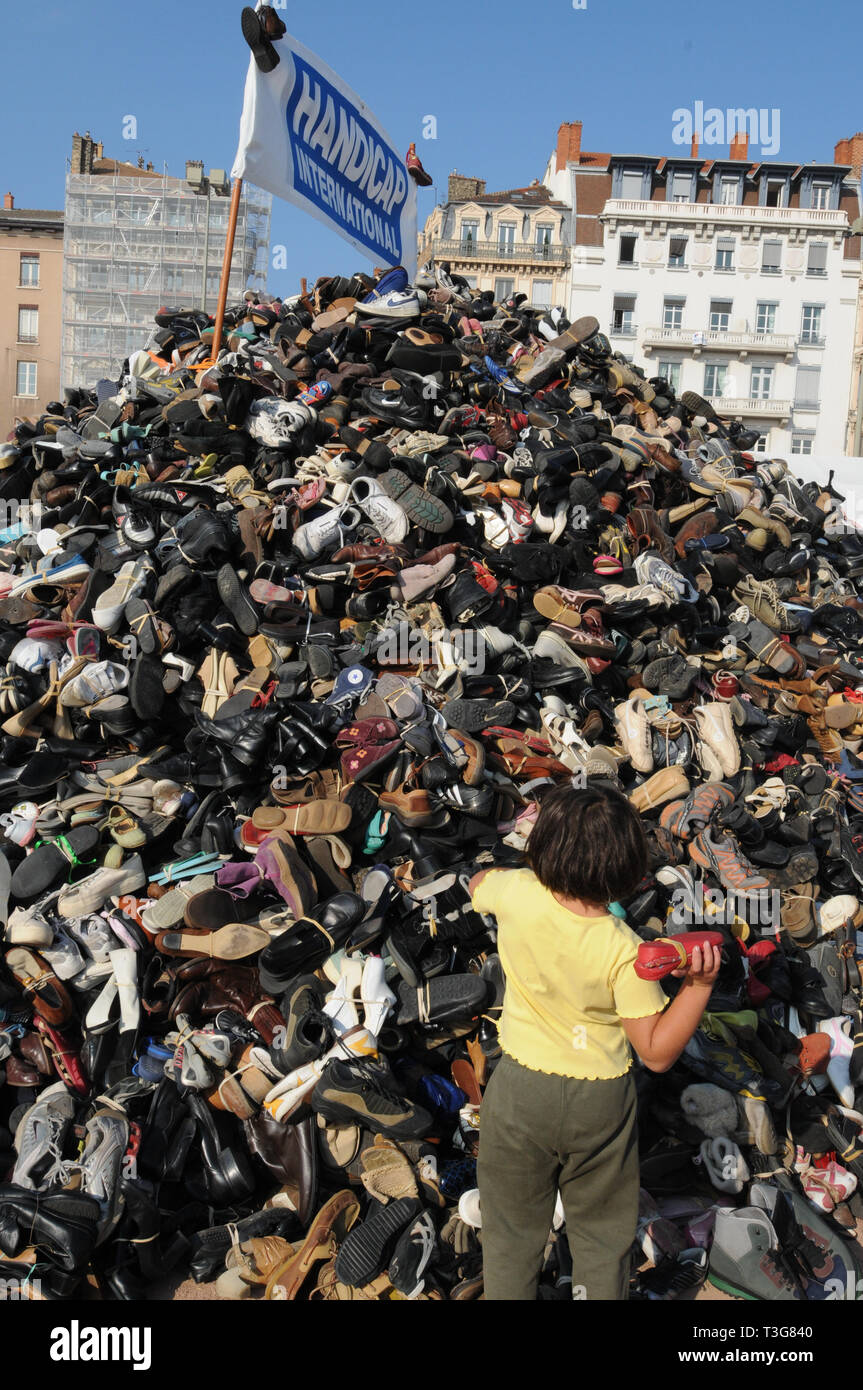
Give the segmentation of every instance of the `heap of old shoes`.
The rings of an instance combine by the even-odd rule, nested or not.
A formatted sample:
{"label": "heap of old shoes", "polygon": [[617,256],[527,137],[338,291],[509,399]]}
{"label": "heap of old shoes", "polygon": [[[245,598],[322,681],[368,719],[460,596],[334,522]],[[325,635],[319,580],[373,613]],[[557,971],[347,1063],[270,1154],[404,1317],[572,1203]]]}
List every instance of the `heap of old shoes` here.
{"label": "heap of old shoes", "polygon": [[[727,1291],[760,1298],[823,1298],[860,1267],[848,1230],[859,1213],[863,879],[863,544],[832,487],[799,484],[786,464],[751,452],[756,436],[614,354],[595,320],[530,308],[521,295],[501,306],[438,267],[409,282],[399,267],[379,279],[328,277],[303,296],[229,312],[221,345],[206,315],[168,306],[116,382],[70,391],[38,420],[20,424],[0,452],[0,493],[13,520],[0,537],[0,692],[3,966],[0,975],[0,1271],[49,1297],[73,1296],[88,1276],[108,1298],[166,1297],[179,1279],[216,1280],[223,1298],[466,1299],[482,1295],[481,1225],[475,1171],[483,1089],[500,1054],[496,1025],[504,990],[493,921],[472,912],[466,884],[478,867],[519,865],[543,794],[561,779],[598,779],[622,788],[645,818],[651,873],[619,910],[647,943],[705,926],[721,934],[725,962],[708,1014],[678,1065],[660,1078],[639,1069],[643,1202],[634,1259],[636,1297],[669,1299],[709,1278]],[[556,1217],[539,1286],[542,1297],[569,1297],[576,1279]]]}

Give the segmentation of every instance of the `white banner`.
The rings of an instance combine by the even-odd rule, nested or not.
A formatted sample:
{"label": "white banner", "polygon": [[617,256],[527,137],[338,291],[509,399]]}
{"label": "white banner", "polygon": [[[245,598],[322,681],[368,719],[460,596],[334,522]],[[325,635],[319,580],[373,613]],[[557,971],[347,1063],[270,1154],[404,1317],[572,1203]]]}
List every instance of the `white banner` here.
{"label": "white banner", "polygon": [[263,73],[251,57],[246,83],[238,151],[232,173],[301,208],[341,234],[354,247],[380,266],[404,265],[411,280],[415,278],[417,247],[416,187],[407,172],[403,156],[362,100],[322,61],[288,34],[272,43],[281,60],[273,72]]}

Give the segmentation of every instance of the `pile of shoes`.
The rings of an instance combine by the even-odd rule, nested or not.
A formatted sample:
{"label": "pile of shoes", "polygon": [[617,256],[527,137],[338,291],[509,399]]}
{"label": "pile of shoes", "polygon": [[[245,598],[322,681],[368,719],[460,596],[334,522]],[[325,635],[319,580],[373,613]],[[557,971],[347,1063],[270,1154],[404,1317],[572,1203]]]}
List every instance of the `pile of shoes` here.
{"label": "pile of shoes", "polygon": [[[544,792],[564,780],[620,786],[645,818],[651,873],[620,909],[659,961],[670,993],[679,950],[662,944],[698,926],[721,932],[724,965],[707,1016],[678,1065],[660,1077],[638,1068],[643,1190],[633,1296],[670,1299],[704,1281],[753,1298],[822,1298],[855,1284],[861,1260],[849,1237],[860,1202],[863,1062],[858,928],[863,924],[863,543],[832,487],[799,484],[784,462],[750,453],[757,436],[614,354],[595,320],[493,300],[442,268],[320,280],[308,294],[229,311],[219,345],[207,315],[167,306],[117,381],[71,391],[0,447],[0,737],[2,962],[0,969],[0,1274],[60,1299],[94,1283],[108,1299],[162,1296],[189,1273],[227,1298],[470,1299],[483,1294],[476,1160],[483,1090],[500,1054],[496,1031],[504,989],[493,920],[472,911],[466,884],[480,867],[519,865]],[[539,1296],[571,1298],[574,1278],[559,1212],[550,1230]]]}

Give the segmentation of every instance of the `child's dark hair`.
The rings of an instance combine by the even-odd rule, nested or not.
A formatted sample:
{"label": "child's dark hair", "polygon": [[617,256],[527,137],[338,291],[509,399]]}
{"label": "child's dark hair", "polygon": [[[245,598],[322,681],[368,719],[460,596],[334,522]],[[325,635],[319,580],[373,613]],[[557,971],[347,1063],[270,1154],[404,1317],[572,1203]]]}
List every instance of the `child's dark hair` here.
{"label": "child's dark hair", "polygon": [[577,789],[564,784],[549,791],[541,801],[539,813],[528,840],[527,855],[529,865],[543,886],[554,893],[595,903],[607,903],[630,895],[646,872],[648,859],[647,844],[638,814],[624,796],[611,788]]}

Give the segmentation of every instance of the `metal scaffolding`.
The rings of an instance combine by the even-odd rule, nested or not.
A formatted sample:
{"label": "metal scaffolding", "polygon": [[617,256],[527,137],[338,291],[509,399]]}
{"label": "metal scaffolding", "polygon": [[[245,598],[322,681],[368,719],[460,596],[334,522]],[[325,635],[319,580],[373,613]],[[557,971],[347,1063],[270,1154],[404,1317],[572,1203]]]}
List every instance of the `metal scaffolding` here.
{"label": "metal scaffolding", "polygon": [[[61,374],[62,386],[92,386],[101,377],[116,378],[125,358],[142,345],[154,326],[153,317],[161,305],[198,308],[204,299],[212,310],[217,299],[230,198],[216,195],[202,199],[185,180],[142,172],[140,176],[67,173],[65,210]],[[237,300],[246,288],[266,288],[269,255],[271,194],[244,183],[240,207],[228,301]],[[204,286],[204,250],[209,216],[207,278]]]}

